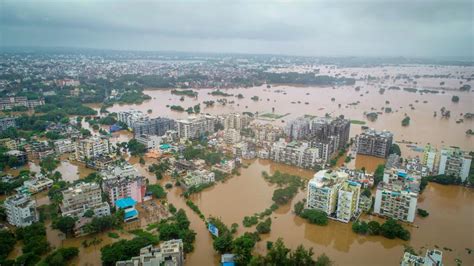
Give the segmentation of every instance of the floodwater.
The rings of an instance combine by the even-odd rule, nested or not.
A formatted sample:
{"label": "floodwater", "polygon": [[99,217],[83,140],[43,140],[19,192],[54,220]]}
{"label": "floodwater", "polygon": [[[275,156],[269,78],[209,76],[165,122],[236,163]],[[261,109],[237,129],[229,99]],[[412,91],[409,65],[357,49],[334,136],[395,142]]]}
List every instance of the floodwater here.
{"label": "floodwater", "polygon": [[[408,244],[414,247],[417,251],[423,248],[423,254],[427,248],[434,248],[436,244],[440,249],[449,248],[454,251],[444,251],[445,265],[453,265],[456,258],[461,259],[465,265],[474,265],[474,255],[469,255],[465,249],[474,247],[474,234],[471,229],[474,225],[474,211],[472,207],[474,203],[474,195],[471,189],[455,186],[444,186],[436,184],[430,184],[420,199],[419,207],[430,211],[430,216],[424,219],[417,217],[414,224],[417,228],[407,226],[412,234],[412,240],[407,242],[398,239],[392,240],[377,236],[360,236],[352,232],[351,225],[333,221],[326,226],[320,226],[309,224],[304,220],[294,215],[292,205],[305,197],[305,191],[301,191],[291,203],[281,207],[271,215],[272,219],[272,230],[268,235],[264,235],[258,244],[256,250],[262,254],[266,252],[266,241],[274,241],[281,236],[288,247],[295,248],[301,243],[308,248],[313,248],[316,256],[324,252],[339,265],[397,265],[403,253],[403,244]],[[250,230],[244,228],[242,224],[243,217],[262,211],[272,204],[271,196],[275,187],[267,183],[261,175],[262,170],[272,173],[277,170],[294,174],[299,174],[307,178],[311,177],[314,172],[304,171],[291,167],[260,160],[254,160],[247,169],[241,168],[241,174],[193,196],[192,199],[206,216],[218,216],[229,226],[234,222],[239,224],[239,234]],[[216,255],[212,247],[209,234],[202,226],[203,222],[198,218],[190,220],[198,230],[198,239],[196,252],[192,253],[188,258],[188,265],[207,265],[216,264]],[[169,200],[175,204],[184,201],[178,198],[176,194],[168,195]],[[376,217],[362,216],[366,220],[370,219],[383,220]],[[201,248],[201,242],[208,245]]]}
{"label": "floodwater", "polygon": [[[337,115],[343,115],[347,118],[365,121],[367,126],[380,130],[386,129],[393,132],[397,141],[409,141],[420,147],[430,143],[437,147],[454,145],[468,150],[474,148],[474,137],[465,134],[466,130],[474,128],[473,121],[466,120],[462,123],[455,123],[465,112],[474,112],[474,94],[470,92],[462,92],[458,90],[461,84],[469,84],[474,87],[474,81],[460,80],[460,76],[468,77],[474,72],[474,68],[435,67],[385,67],[379,68],[344,69],[328,70],[323,68],[321,73],[338,74],[357,73],[356,79],[370,75],[379,79],[375,80],[358,80],[354,86],[325,87],[275,86],[268,89],[264,86],[249,88],[226,89],[225,92],[233,95],[242,94],[245,98],[214,96],[208,94],[214,89],[197,89],[199,94],[197,98],[184,96],[184,101],[180,101],[181,96],[171,94],[169,89],[151,89],[144,92],[153,98],[141,104],[125,105],[115,105],[107,110],[114,112],[132,109],[140,110],[146,113],[148,109],[153,109],[152,116],[163,116],[177,119],[188,117],[187,113],[172,111],[167,106],[180,105],[186,108],[200,103],[202,113],[219,114],[244,111],[262,114],[268,112],[275,108],[275,114],[290,114],[272,123],[283,126],[287,121],[306,114],[321,116],[326,114]],[[451,72],[452,78],[422,78],[416,79],[417,84],[393,79],[397,74],[424,75],[445,74]],[[422,94],[403,91],[405,87],[424,89],[437,89],[441,92],[437,94],[426,93]],[[216,100],[226,98],[228,102],[225,106],[216,102],[213,107],[205,107],[203,102],[207,100]],[[365,119],[364,112],[381,112],[377,120],[372,122]],[[451,111],[451,119],[440,118],[440,110],[442,106]],[[404,155],[417,155],[406,144],[402,144],[401,148]],[[412,119],[409,127],[402,127],[401,122],[406,113]],[[351,129],[351,137],[361,132],[361,125],[352,124]],[[459,103],[452,103],[451,98],[454,94],[460,97]],[[388,90],[388,86],[400,86],[403,90]],[[382,107],[392,107],[392,113],[384,113]],[[258,96],[260,100],[256,102],[250,99],[253,96]],[[380,87],[386,89],[382,95],[379,91]],[[390,75],[390,79],[382,79],[386,75]],[[360,91],[356,91],[354,87],[360,87]],[[442,87],[439,82],[446,82]],[[438,117],[433,117],[436,110]],[[355,105],[349,105],[356,102],[360,102]]]}

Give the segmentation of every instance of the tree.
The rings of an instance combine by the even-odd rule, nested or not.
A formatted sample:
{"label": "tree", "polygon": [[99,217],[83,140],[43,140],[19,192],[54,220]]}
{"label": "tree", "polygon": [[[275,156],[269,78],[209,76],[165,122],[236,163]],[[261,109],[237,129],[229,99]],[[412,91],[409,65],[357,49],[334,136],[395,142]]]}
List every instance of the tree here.
{"label": "tree", "polygon": [[[76,247],[71,247],[67,248],[60,248],[56,250],[45,258],[43,262],[47,265],[52,266],[58,266],[67,265],[70,260],[75,257],[79,255],[79,249]],[[41,262],[40,265],[42,265]]]}
{"label": "tree", "polygon": [[132,139],[128,142],[127,146],[129,150],[133,156],[143,155],[145,153],[146,149],[145,145],[141,143],[139,143],[136,139]]}
{"label": "tree", "polygon": [[319,225],[327,225],[328,223],[328,218],[326,213],[322,211],[313,209],[306,209],[302,212],[301,217],[306,219],[311,223]]}
{"label": "tree", "polygon": [[368,233],[371,235],[378,235],[380,232],[380,224],[376,221],[370,221],[368,224]]}
{"label": "tree", "polygon": [[324,253],[319,256],[318,257],[316,261],[315,266],[329,266],[333,265],[333,263],[328,256]]}
{"label": "tree", "polygon": [[266,265],[287,265],[289,264],[289,260],[287,257],[290,251],[285,245],[282,239],[278,238],[276,242],[274,243],[272,247],[268,252],[265,258]]}
{"label": "tree", "polygon": [[383,179],[384,171],[385,169],[385,165],[381,164],[379,165],[378,165],[374,173],[374,183],[376,187]]}
{"label": "tree", "polygon": [[314,261],[312,257],[314,254],[313,250],[311,248],[307,250],[301,245],[299,245],[296,249],[296,250],[290,253],[289,260],[291,261],[291,265],[306,266],[310,266],[315,265],[316,262]]}
{"label": "tree", "polygon": [[401,156],[401,151],[399,145],[395,143],[394,142],[390,148],[389,153],[390,154],[396,154],[400,156]]}
{"label": "tree", "polygon": [[256,241],[255,237],[251,234],[247,232],[243,235],[235,239],[233,243],[232,244],[232,251],[236,256],[236,261],[237,265],[248,265],[252,257],[252,251],[256,243]]}
{"label": "tree", "polygon": [[458,103],[460,99],[459,96],[454,96],[456,95],[452,96],[451,100],[453,101],[451,102]]}
{"label": "tree", "polygon": [[47,157],[43,159],[40,163],[41,169],[43,169],[47,171],[47,172],[51,172],[58,167],[59,163],[58,159],[57,161],[53,156],[47,156]]}
{"label": "tree", "polygon": [[408,126],[410,123],[410,118],[411,117],[407,116],[402,120],[401,125],[404,127]]}
{"label": "tree", "polygon": [[13,250],[16,242],[15,236],[11,231],[7,230],[0,230],[0,262],[7,257],[9,253]]}
{"label": "tree", "polygon": [[368,224],[364,221],[358,222],[360,221],[357,221],[352,224],[352,228],[353,232],[357,233],[358,234],[366,234],[368,231]]}
{"label": "tree", "polygon": [[301,201],[297,202],[294,206],[294,208],[295,214],[299,216],[303,211],[305,206],[305,205],[303,201]]}
{"label": "tree", "polygon": [[429,216],[429,212],[423,209],[419,208],[417,210],[418,215],[422,216],[420,217],[425,217]]}
{"label": "tree", "polygon": [[167,193],[165,191],[161,185],[157,184],[153,185],[148,185],[147,187],[147,191],[151,192],[154,197],[159,199],[160,198],[165,198]]}
{"label": "tree", "polygon": [[260,234],[265,234],[270,232],[271,230],[271,218],[267,218],[264,222],[260,222],[256,227],[257,232]]}
{"label": "tree", "polygon": [[101,248],[101,256],[102,264],[106,266],[113,266],[117,261],[126,260],[130,259],[131,257],[139,255],[140,249],[148,245],[153,244],[153,241],[146,237],[137,237],[131,240],[121,240],[112,244],[107,245]]}
{"label": "tree", "polygon": [[65,234],[68,235],[72,233],[75,225],[76,219],[72,217],[68,216],[63,216],[59,217],[53,221],[52,227],[59,230]]}
{"label": "tree", "polygon": [[223,254],[228,252],[231,251],[232,247],[232,243],[233,239],[231,234],[229,233],[225,233],[215,238],[213,244],[214,249],[220,253]]}

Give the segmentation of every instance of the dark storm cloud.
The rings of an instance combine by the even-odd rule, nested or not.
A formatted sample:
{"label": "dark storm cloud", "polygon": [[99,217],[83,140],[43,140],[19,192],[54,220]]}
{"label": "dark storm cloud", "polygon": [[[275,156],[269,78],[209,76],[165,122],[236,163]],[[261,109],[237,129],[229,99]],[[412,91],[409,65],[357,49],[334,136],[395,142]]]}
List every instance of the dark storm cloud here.
{"label": "dark storm cloud", "polygon": [[79,46],[84,47],[123,49],[172,50],[232,52],[296,54],[311,55],[404,55],[427,56],[450,55],[473,56],[473,3],[469,1],[272,1],[48,1],[18,1],[2,1],[1,6],[0,31],[3,45]]}

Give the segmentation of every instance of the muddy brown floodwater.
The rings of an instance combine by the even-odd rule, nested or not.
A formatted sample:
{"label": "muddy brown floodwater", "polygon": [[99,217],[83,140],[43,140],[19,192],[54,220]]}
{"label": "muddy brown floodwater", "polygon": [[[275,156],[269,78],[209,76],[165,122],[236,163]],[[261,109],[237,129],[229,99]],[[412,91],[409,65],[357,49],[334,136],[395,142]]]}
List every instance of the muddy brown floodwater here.
{"label": "muddy brown floodwater", "polygon": [[[461,259],[465,265],[474,265],[474,256],[467,253],[466,248],[474,248],[474,233],[472,229],[474,225],[474,195],[472,189],[456,186],[444,186],[436,184],[430,184],[419,199],[419,207],[430,211],[430,216],[424,219],[417,217],[414,224],[418,228],[408,227],[412,235],[412,239],[406,242],[398,239],[392,240],[377,236],[360,236],[352,232],[351,225],[334,221],[330,221],[327,226],[320,226],[309,224],[304,220],[294,215],[292,208],[293,204],[305,197],[305,191],[300,192],[291,203],[281,207],[271,215],[272,219],[272,230],[268,235],[264,235],[257,246],[256,251],[262,254],[266,252],[266,241],[274,241],[279,237],[283,238],[287,246],[294,248],[301,244],[308,248],[313,248],[316,256],[324,252],[339,265],[397,265],[403,253],[403,244],[409,244],[417,250],[424,248],[434,248],[436,244],[440,249],[449,248],[454,251],[444,251],[445,265],[453,265],[456,258]],[[272,203],[271,197],[275,187],[267,183],[261,175],[262,170],[272,173],[277,170],[288,173],[300,175],[308,179],[314,174],[310,171],[303,171],[297,168],[291,167],[262,160],[254,160],[247,169],[241,168],[241,174],[193,196],[192,199],[206,216],[218,216],[229,226],[234,222],[239,224],[238,235],[248,230],[242,226],[243,217],[262,211],[269,207]],[[191,218],[193,228],[198,232],[196,247],[196,251],[188,256],[188,265],[206,265],[217,264],[216,254],[212,248],[210,234],[206,231],[202,221],[184,204],[184,200],[175,192],[168,196],[170,202],[186,209]],[[361,219],[371,219],[382,220],[376,217],[365,216]]]}

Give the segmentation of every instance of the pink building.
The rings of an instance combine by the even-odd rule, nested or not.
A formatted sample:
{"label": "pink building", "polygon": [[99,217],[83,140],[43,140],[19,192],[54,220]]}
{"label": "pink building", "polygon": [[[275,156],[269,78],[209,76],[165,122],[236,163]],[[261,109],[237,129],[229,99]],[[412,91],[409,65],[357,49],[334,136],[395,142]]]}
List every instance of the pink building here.
{"label": "pink building", "polygon": [[108,195],[109,201],[112,206],[115,206],[115,203],[118,199],[130,197],[138,203],[142,202],[145,195],[146,189],[146,185],[144,177],[139,175],[138,171],[133,167],[133,166],[126,164],[128,165],[117,166],[113,169],[106,171],[102,172],[101,174],[103,178],[102,188],[104,192]]}

